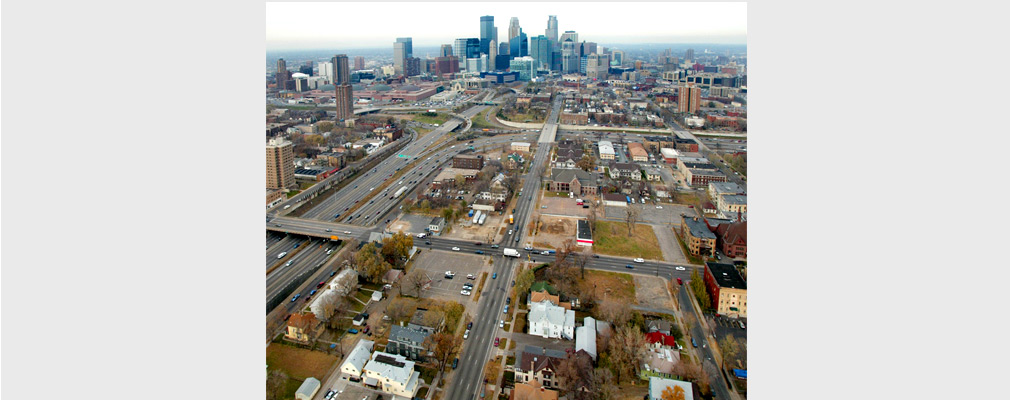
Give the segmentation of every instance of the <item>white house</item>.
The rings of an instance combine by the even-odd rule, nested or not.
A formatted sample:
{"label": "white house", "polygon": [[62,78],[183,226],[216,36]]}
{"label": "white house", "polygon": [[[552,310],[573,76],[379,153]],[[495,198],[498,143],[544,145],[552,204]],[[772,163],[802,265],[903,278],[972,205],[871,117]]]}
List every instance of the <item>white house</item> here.
{"label": "white house", "polygon": [[364,382],[366,386],[370,386],[396,396],[411,398],[415,396],[419,388],[419,380],[420,372],[415,371],[413,362],[402,356],[377,351],[372,354],[372,359],[364,366]]}
{"label": "white house", "polygon": [[526,152],[527,154],[530,150],[530,143],[524,142],[512,142],[511,145],[511,150],[514,151]]}
{"label": "white house", "polygon": [[341,366],[340,371],[349,375],[359,377],[362,375],[365,366],[369,359],[369,355],[373,348],[374,342],[372,341],[362,339],[348,355],[345,361]]}
{"label": "white house", "polygon": [[575,312],[564,308],[552,305],[548,302],[540,302],[531,305],[528,315],[529,335],[537,335],[546,338],[561,338],[569,340],[574,339]]}

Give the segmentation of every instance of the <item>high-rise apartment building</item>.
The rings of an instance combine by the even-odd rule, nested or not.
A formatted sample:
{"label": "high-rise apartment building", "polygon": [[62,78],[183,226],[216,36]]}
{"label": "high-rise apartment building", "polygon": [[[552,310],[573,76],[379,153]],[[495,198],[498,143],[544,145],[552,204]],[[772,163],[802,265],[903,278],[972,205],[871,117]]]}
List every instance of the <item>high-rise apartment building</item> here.
{"label": "high-rise apartment building", "polygon": [[581,55],[583,56],[587,56],[594,53],[599,53],[597,50],[597,44],[594,42],[582,42],[582,51]]}
{"label": "high-rise apartment building", "polygon": [[439,57],[447,57],[453,55],[453,48],[451,44],[442,44],[440,48]]}
{"label": "high-rise apartment building", "polygon": [[579,67],[579,57],[575,49],[575,43],[570,38],[566,38],[562,43],[561,49],[562,61],[562,73],[574,73],[578,71]]}
{"label": "high-rise apartment building", "polygon": [[281,57],[277,62],[277,71],[275,75],[278,90],[287,90],[288,72],[285,60]]}
{"label": "high-rise apartment building", "polygon": [[266,147],[266,189],[279,189],[292,188],[296,187],[294,175],[294,169],[293,144],[281,138],[274,138],[269,141]]}
{"label": "high-rise apartment building", "polygon": [[364,65],[364,57],[362,56],[356,56],[354,59],[354,69],[357,70],[361,70],[365,68]]}
{"label": "high-rise apartment building", "polygon": [[693,114],[697,112],[700,104],[700,95],[701,89],[693,84],[695,83],[686,83],[688,84],[678,87],[678,111],[684,113],[691,113]]}
{"label": "high-rise apartment building", "polygon": [[593,53],[587,56],[586,70],[586,74],[588,78],[599,80],[603,80],[606,79],[607,73],[609,66],[607,61],[607,57],[596,53]]}
{"label": "high-rise apartment building", "polygon": [[408,58],[412,57],[412,38],[408,37],[401,38],[397,38],[394,44],[394,52],[393,56],[394,66],[394,73],[402,75],[405,74],[406,63]]}
{"label": "high-rise apartment building", "polygon": [[484,54],[489,54],[489,46],[491,41],[494,40],[494,16],[480,16],[480,52]]}
{"label": "high-rise apartment building", "polygon": [[348,84],[335,85],[335,94],[336,118],[342,120],[348,119],[353,117],[353,93],[352,86]]}
{"label": "high-rise apartment building", "polygon": [[519,35],[520,31],[519,21],[517,17],[511,17],[509,27],[509,34],[508,38],[511,43],[511,40]]}
{"label": "high-rise apartment building", "polygon": [[348,56],[345,54],[337,54],[330,59],[333,65],[334,75],[333,83],[336,85],[349,84],[350,82],[350,72],[348,62]]}
{"label": "high-rise apartment building", "polygon": [[556,16],[550,15],[547,23],[547,27],[545,31],[545,35],[548,39],[551,44],[551,50],[558,50],[559,48],[558,25]]}
{"label": "high-rise apartment building", "polygon": [[687,49],[684,56],[685,60],[695,61],[694,54],[694,50],[692,49]]}
{"label": "high-rise apartment building", "polygon": [[540,35],[530,39],[530,55],[536,62],[536,68],[539,70],[549,70],[551,61],[551,44],[548,37],[545,35]]}
{"label": "high-rise apartment building", "polygon": [[308,61],[303,65],[299,67],[299,72],[306,75],[311,76],[312,76],[313,69],[312,60]]}

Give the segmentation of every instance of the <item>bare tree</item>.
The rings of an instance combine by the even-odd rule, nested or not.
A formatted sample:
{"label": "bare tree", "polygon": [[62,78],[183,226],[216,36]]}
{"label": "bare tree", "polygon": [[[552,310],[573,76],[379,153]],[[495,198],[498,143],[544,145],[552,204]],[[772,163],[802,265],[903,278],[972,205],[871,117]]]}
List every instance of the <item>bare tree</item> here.
{"label": "bare tree", "polygon": [[608,299],[599,303],[599,314],[607,320],[612,323],[615,328],[626,326],[632,317],[632,313],[630,307],[627,303]]}
{"label": "bare tree", "polygon": [[461,336],[454,335],[444,332],[429,335],[425,340],[424,346],[429,352],[433,353],[435,362],[439,371],[443,371],[448,362],[459,352],[462,342]]}
{"label": "bare tree", "polygon": [[591,258],[589,254],[585,252],[575,252],[572,256],[572,260],[575,266],[575,267],[579,269],[581,278],[585,280],[585,268]]}
{"label": "bare tree", "polygon": [[729,334],[721,339],[718,343],[722,361],[722,368],[725,369],[728,362],[735,358],[741,348],[740,344],[733,334]]}
{"label": "bare tree", "polygon": [[628,230],[628,236],[630,237],[634,236],[634,227],[638,220],[639,214],[639,209],[630,204],[626,209],[626,213],[625,220],[627,224]]}
{"label": "bare tree", "polygon": [[405,278],[406,283],[409,288],[413,289],[413,292],[416,297],[421,297],[421,290],[431,281],[421,268],[412,268]]}
{"label": "bare tree", "polygon": [[288,377],[283,371],[276,369],[269,371],[266,384],[267,390],[266,396],[267,400],[282,400],[288,378]]}

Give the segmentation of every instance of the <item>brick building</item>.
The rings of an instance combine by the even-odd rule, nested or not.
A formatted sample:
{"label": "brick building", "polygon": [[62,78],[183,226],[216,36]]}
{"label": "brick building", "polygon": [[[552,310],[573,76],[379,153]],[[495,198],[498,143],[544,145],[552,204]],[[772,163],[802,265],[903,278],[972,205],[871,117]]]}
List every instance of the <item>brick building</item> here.
{"label": "brick building", "polygon": [[471,169],[475,169],[479,170],[483,168],[484,164],[484,160],[483,156],[479,155],[460,154],[453,157],[453,168]]}
{"label": "brick building", "polygon": [[734,265],[709,262],[706,262],[704,280],[710,298],[717,313],[730,316],[747,317],[747,311],[746,282],[736,269]]}
{"label": "brick building", "polygon": [[714,257],[717,246],[717,237],[708,227],[705,222],[699,221],[697,217],[688,217],[682,217],[681,231],[682,238],[690,253],[694,255],[704,255]]}

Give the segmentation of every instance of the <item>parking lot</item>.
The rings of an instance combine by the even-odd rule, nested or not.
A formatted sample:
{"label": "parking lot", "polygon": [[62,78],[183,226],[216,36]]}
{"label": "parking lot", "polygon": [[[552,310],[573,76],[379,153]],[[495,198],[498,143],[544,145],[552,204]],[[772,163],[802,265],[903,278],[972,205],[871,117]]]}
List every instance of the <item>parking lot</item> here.
{"label": "parking lot", "polygon": [[389,231],[394,232],[402,231],[409,234],[414,235],[425,231],[433,217],[424,215],[410,214],[403,214],[389,225]]}
{"label": "parking lot", "polygon": [[[468,282],[473,284],[475,288],[479,285],[481,272],[489,271],[488,257],[480,255],[439,250],[422,252],[415,260],[414,268],[419,268],[424,271],[431,281],[429,288],[422,292],[422,297],[458,302],[465,305],[471,304],[473,296],[468,296],[460,294],[463,284]],[[453,279],[445,279],[445,271],[452,271],[455,275]],[[467,279],[468,274],[473,274],[475,279]]]}
{"label": "parking lot", "polygon": [[714,317],[714,323],[712,326],[715,330],[717,338],[722,338],[729,334],[733,334],[735,338],[746,341],[747,333],[746,329],[741,328],[739,324],[742,322],[746,325],[747,321],[746,318],[730,318],[722,316],[720,317]]}
{"label": "parking lot", "polygon": [[[563,215],[567,216],[584,217],[588,216],[590,210],[578,205],[575,198],[544,197],[541,201],[541,206],[546,206],[546,208],[542,208],[539,210],[542,214]],[[583,199],[588,201],[591,199],[587,198]]]}

